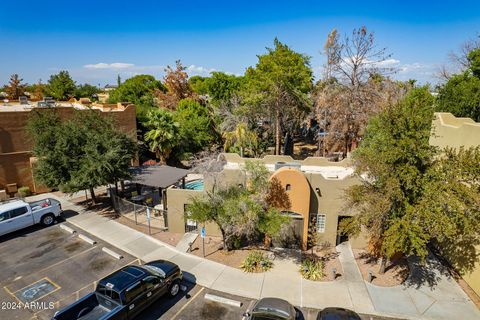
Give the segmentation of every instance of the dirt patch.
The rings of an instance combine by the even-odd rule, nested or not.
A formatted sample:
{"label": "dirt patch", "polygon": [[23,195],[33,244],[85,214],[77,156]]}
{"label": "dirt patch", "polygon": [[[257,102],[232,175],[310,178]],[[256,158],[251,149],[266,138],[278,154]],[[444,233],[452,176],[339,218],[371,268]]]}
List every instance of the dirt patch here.
{"label": "dirt patch", "polygon": [[44,254],[53,250],[56,248],[56,244],[49,244],[49,245],[45,247],[40,250],[39,250],[34,253],[33,253],[26,258],[30,259],[33,259],[38,258],[44,255]]}
{"label": "dirt patch", "polygon": [[372,272],[372,284],[385,287],[390,287],[402,284],[407,278],[409,274],[409,268],[406,259],[402,256],[395,257],[388,263],[384,274],[379,274],[380,266],[380,259],[376,259],[370,255],[367,251],[358,249],[353,249],[354,256],[364,279],[368,282],[369,272]]}
{"label": "dirt patch", "polygon": [[106,258],[101,258],[95,260],[89,264],[90,268],[95,271],[98,272],[104,269],[109,264],[111,260]]}
{"label": "dirt patch", "polygon": [[71,243],[64,246],[64,249],[69,253],[71,253],[78,250],[80,247],[81,249],[82,243],[79,241],[81,240],[76,240],[76,241]]}
{"label": "dirt patch", "polygon": [[[223,249],[223,245],[222,241],[220,237],[205,237],[205,258],[225,265],[239,269],[241,264],[248,254],[253,250],[258,250],[266,253],[270,252],[259,247],[252,247],[235,250],[228,251]],[[192,244],[192,251],[190,253],[203,258],[203,242],[201,237],[197,237],[196,241]]]}

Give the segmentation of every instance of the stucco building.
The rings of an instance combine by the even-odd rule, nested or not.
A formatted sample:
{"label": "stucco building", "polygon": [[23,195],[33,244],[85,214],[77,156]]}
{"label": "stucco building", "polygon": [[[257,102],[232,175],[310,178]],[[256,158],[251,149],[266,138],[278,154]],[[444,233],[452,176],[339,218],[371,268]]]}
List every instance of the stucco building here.
{"label": "stucco building", "polygon": [[[458,118],[449,113],[435,113],[435,118],[432,127],[432,132],[430,140],[430,144],[437,147],[442,148],[448,147],[458,149],[461,147],[467,148],[480,146],[480,123],[475,122],[469,118]],[[462,277],[475,292],[480,296],[480,263],[478,260],[472,270],[465,270],[462,272]],[[476,245],[476,253],[477,257],[480,257],[480,245]]]}
{"label": "stucco building", "polygon": [[[39,193],[46,190],[34,182],[32,171],[32,164],[35,160],[32,156],[32,149],[31,140],[26,131],[26,126],[31,115],[33,109],[41,111],[46,109],[35,106],[36,104],[23,105],[15,104],[0,105],[0,190],[5,189],[9,189],[9,193],[14,193],[16,188],[25,186],[29,187],[31,191]],[[117,125],[118,129],[130,135],[136,139],[136,118],[134,105],[110,104],[91,104],[87,107],[99,112],[103,116],[112,116]],[[62,119],[67,119],[73,115],[74,110],[86,110],[87,106],[81,104],[76,102],[71,103],[63,102],[54,107]]]}
{"label": "stucco building", "polygon": [[[324,158],[310,157],[302,161],[295,160],[289,156],[266,156],[262,159],[254,159],[263,162],[271,174],[271,178],[277,178],[289,196],[291,203],[289,215],[299,222],[298,233],[301,247],[306,248],[308,228],[313,216],[317,221],[317,230],[322,246],[334,246],[342,240],[338,228],[339,221],[351,214],[344,207],[343,194],[345,189],[352,185],[359,183],[358,178],[353,175],[354,170],[349,159],[338,162],[331,162]],[[205,191],[178,189],[171,188],[167,190],[167,203],[169,231],[182,233],[191,228],[192,222],[185,221],[184,215],[188,208],[188,204],[193,197],[200,195]],[[216,180],[225,185],[245,185],[247,180],[246,173],[243,169],[243,165],[248,159],[242,158],[237,154],[220,154],[227,162]],[[215,225],[210,224],[205,226],[207,235],[219,236],[220,232]],[[350,239],[353,247],[365,247],[365,238]],[[206,191],[212,188],[212,182],[207,178],[204,182]]]}

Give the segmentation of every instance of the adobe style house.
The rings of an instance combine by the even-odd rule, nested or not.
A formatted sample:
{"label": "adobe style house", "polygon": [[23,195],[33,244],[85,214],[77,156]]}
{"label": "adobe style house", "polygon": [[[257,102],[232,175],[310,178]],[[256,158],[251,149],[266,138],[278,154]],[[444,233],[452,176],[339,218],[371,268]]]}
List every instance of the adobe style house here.
{"label": "adobe style house", "polygon": [[[271,173],[271,179],[276,177],[286,191],[291,201],[291,207],[288,214],[294,221],[294,228],[301,247],[306,249],[309,224],[314,216],[317,221],[317,231],[320,236],[320,244],[326,246],[334,246],[344,239],[338,230],[338,224],[342,219],[351,215],[344,207],[344,202],[342,198],[344,190],[350,186],[358,183],[358,178],[353,175],[354,170],[349,159],[338,162],[332,162],[320,157],[310,157],[302,161],[295,160],[289,156],[266,156],[262,159],[254,159],[264,163]],[[188,209],[188,204],[193,197],[200,195],[203,191],[169,188],[167,192],[168,223],[170,232],[183,233],[191,229],[196,224],[191,221],[185,221],[184,214]],[[243,164],[250,159],[241,158],[238,154],[227,153],[219,155],[227,162],[216,180],[223,185],[246,185],[246,173],[243,169]],[[206,224],[206,235],[220,236],[220,232],[215,225]],[[364,247],[366,243],[364,237],[349,240],[353,247]],[[211,190],[213,184],[212,179],[206,178],[204,182],[205,190]]]}
{"label": "adobe style house", "polygon": [[[310,157],[302,161],[298,161],[288,156],[266,156],[262,159],[255,159],[263,162],[271,173],[271,178],[276,177],[288,193],[292,204],[290,215],[297,223],[296,231],[300,237],[300,245],[304,250],[306,246],[308,227],[312,217],[317,217],[317,231],[320,236],[320,244],[326,246],[333,246],[346,239],[338,231],[339,222],[344,218],[352,214],[344,205],[344,190],[350,186],[359,183],[361,178],[353,175],[354,170],[353,164],[348,158],[338,162],[331,162],[324,158]],[[462,146],[467,148],[480,145],[480,123],[476,123],[468,118],[457,118],[449,113],[436,113],[432,125],[432,133],[429,143],[440,148],[449,147],[458,148]],[[193,221],[185,221],[184,215],[192,198],[205,192],[200,190],[177,189],[171,188],[167,190],[169,231],[180,233],[195,230],[197,224]],[[248,159],[242,158],[237,154],[220,154],[226,162],[217,180],[225,185],[232,184],[246,184],[246,173],[241,167]],[[474,269],[462,275],[464,279],[476,293],[480,295],[480,263],[477,262]],[[357,238],[349,240],[353,248],[366,248],[366,238],[362,235]],[[206,224],[206,235],[220,236],[220,232],[214,224]],[[212,182],[205,178],[204,185],[206,190],[211,190]],[[479,245],[476,253],[480,253]]]}
{"label": "adobe style house", "polygon": [[[41,111],[46,109],[43,107],[37,107],[35,103],[27,105],[18,104],[12,104],[0,105],[0,190],[5,190],[13,196],[17,189],[24,186],[29,187],[32,192],[40,193],[46,191],[45,189],[35,183],[32,172],[32,165],[35,160],[32,155],[32,149],[31,140],[26,131],[26,126],[31,115],[33,109]],[[119,129],[136,139],[136,118],[134,105],[110,104],[94,104],[88,106],[103,116],[112,116]],[[86,106],[77,102],[60,102],[54,107],[57,111],[61,118],[66,119],[72,116],[74,110],[87,110]]]}

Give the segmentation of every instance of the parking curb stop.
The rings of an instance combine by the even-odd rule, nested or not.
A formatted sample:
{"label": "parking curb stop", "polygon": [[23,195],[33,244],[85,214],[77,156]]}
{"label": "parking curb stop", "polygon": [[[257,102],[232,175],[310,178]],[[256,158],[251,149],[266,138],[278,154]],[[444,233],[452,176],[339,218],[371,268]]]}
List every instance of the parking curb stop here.
{"label": "parking curb stop", "polygon": [[76,233],[77,232],[73,229],[63,224],[60,224],[60,228],[68,232],[74,234],[72,233]]}
{"label": "parking curb stop", "polygon": [[95,245],[97,242],[94,240],[82,234],[78,234],[78,237],[88,243],[92,245]]}
{"label": "parking curb stop", "polygon": [[241,302],[236,300],[230,299],[223,297],[207,293],[206,295],[205,293],[205,299],[211,301],[220,303],[236,307],[240,307],[244,304]]}
{"label": "parking curb stop", "polygon": [[123,256],[122,255],[115,252],[108,248],[104,247],[103,246],[102,251],[103,251],[108,254],[119,260],[123,258]]}

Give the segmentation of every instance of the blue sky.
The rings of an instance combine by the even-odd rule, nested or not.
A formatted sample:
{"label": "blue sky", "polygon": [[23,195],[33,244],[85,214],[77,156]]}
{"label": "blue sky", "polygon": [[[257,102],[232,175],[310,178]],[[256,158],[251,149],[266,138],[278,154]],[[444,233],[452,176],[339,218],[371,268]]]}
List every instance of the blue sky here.
{"label": "blue sky", "polygon": [[0,84],[7,82],[10,74],[19,73],[27,82],[46,81],[50,74],[67,69],[78,83],[105,84],[115,82],[118,73],[124,79],[136,74],[147,73],[160,78],[166,65],[171,65],[180,58],[191,74],[207,75],[212,69],[241,75],[247,67],[256,64],[256,55],[264,53],[267,46],[271,46],[275,36],[295,50],[310,56],[313,70],[318,76],[323,61],[320,52],[328,32],[334,28],[345,34],[362,25],[375,32],[377,45],[387,47],[393,58],[392,63],[401,70],[394,76],[400,79],[416,78],[423,82],[435,82],[433,75],[439,65],[447,62],[448,51],[457,49],[462,42],[480,33],[480,1],[343,1],[339,2],[331,1],[208,1],[99,1],[12,1],[0,0],[0,38],[3,46],[0,52]]}

